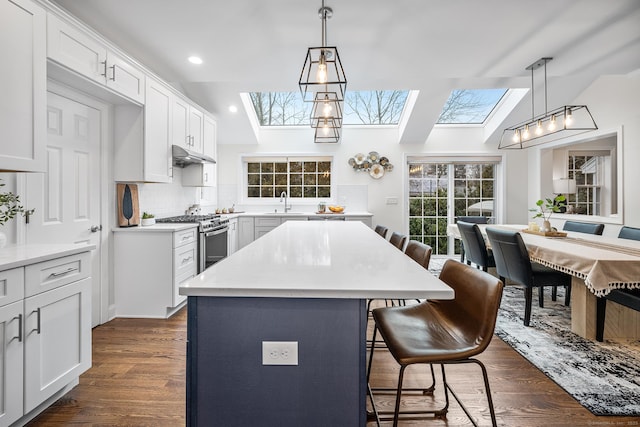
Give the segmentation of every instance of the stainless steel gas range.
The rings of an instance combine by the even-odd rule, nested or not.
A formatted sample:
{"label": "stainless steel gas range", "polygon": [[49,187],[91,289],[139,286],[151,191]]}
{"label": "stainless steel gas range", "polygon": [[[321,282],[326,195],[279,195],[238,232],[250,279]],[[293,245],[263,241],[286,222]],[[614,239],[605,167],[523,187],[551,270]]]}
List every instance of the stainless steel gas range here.
{"label": "stainless steel gas range", "polygon": [[200,273],[210,266],[221,260],[227,256],[227,243],[228,219],[222,219],[219,214],[208,214],[206,215],[187,215],[157,219],[156,222],[165,223],[197,223],[199,235],[198,248],[198,255],[199,259],[198,266],[198,273]]}

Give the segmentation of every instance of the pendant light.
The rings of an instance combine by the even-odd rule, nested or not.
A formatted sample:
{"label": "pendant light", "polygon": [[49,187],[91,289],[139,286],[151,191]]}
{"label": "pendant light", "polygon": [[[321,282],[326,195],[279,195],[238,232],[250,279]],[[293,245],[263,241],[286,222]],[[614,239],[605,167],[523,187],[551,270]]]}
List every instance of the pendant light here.
{"label": "pendant light", "polygon": [[[583,105],[568,105],[549,111],[547,107],[547,77],[546,64],[554,58],[548,57],[543,57],[526,68],[531,71],[531,92],[532,118],[504,130],[498,149],[522,149],[531,147],[585,132],[598,129],[596,124],[587,106]],[[545,113],[535,116],[534,87],[534,70],[541,68],[544,67],[544,89]]]}

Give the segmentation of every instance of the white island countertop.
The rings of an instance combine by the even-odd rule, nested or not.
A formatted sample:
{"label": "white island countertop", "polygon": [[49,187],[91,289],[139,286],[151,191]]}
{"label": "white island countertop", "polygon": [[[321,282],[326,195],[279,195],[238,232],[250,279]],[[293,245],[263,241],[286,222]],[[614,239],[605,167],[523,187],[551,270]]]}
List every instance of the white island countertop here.
{"label": "white island countertop", "polygon": [[180,287],[180,294],[190,296],[304,298],[337,298],[454,299],[454,293],[451,288],[361,222],[355,221],[288,221],[227,258],[215,264]]}

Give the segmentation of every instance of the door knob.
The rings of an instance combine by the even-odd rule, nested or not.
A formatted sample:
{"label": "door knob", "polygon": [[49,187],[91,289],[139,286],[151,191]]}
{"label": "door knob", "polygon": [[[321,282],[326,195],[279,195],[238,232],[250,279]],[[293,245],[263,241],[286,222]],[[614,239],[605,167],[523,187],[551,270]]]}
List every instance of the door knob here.
{"label": "door knob", "polygon": [[93,233],[97,232],[102,230],[102,225],[97,226],[95,225],[93,226],[91,226],[90,231]]}

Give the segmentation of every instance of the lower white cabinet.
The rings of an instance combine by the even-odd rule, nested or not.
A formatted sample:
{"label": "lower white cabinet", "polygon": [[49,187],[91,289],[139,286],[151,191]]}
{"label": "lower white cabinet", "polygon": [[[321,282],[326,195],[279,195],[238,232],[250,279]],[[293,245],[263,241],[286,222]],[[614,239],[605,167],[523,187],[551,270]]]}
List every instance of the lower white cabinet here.
{"label": "lower white cabinet", "polygon": [[254,217],[246,217],[242,216],[238,218],[238,249],[240,249],[254,241],[254,226]]}
{"label": "lower white cabinet", "polygon": [[24,424],[46,407],[45,402],[53,403],[68,386],[72,386],[79,376],[91,366],[91,284],[89,251],[78,254],[61,257],[6,270],[0,272],[0,427]]}
{"label": "lower white cabinet", "polygon": [[229,219],[228,226],[228,238],[227,255],[230,256],[238,250],[239,240],[239,222],[237,217]]}
{"label": "lower white cabinet", "polygon": [[149,227],[145,230],[139,227],[118,229],[114,233],[114,272],[116,309],[117,317],[167,318],[176,312],[186,302],[186,296],[178,294],[180,285],[197,274],[198,259],[197,248],[198,233],[196,223],[192,227],[176,231]]}
{"label": "lower white cabinet", "polygon": [[24,380],[24,411],[28,412],[34,409],[42,402],[76,378],[91,366],[91,288],[90,277],[79,281],[24,299],[24,359],[25,363]]}

